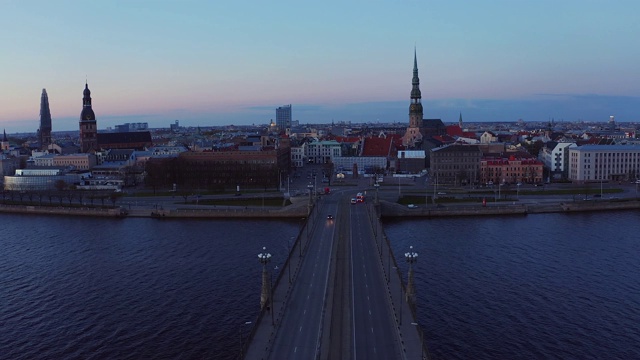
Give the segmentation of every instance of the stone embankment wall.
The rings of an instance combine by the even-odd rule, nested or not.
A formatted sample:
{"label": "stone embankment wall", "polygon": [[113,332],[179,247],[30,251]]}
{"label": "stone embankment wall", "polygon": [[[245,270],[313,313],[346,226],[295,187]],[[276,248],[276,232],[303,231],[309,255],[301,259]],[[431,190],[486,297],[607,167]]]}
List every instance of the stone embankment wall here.
{"label": "stone embankment wall", "polygon": [[522,215],[538,213],[571,212],[598,211],[621,210],[635,210],[640,209],[640,201],[636,200],[614,201],[600,200],[602,201],[565,202],[533,204],[508,204],[496,206],[464,205],[444,205],[441,207],[422,207],[411,209],[405,206],[385,201],[381,201],[381,215],[387,217],[439,217],[462,216],[508,215]]}
{"label": "stone embankment wall", "polygon": [[106,209],[96,208],[90,208],[68,207],[60,206],[56,207],[46,206],[7,205],[0,205],[0,212],[10,213],[29,214],[52,215],[84,216],[115,217],[119,217],[124,215],[119,208]]}

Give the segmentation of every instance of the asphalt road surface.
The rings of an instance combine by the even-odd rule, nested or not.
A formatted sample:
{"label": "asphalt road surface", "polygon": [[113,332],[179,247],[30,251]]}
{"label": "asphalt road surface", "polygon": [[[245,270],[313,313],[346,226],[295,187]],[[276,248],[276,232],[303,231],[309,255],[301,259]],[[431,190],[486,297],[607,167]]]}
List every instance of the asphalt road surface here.
{"label": "asphalt road surface", "polygon": [[329,277],[329,272],[335,227],[334,220],[326,220],[327,214],[332,214],[335,220],[338,211],[337,198],[325,197],[320,205],[318,221],[305,250],[304,259],[302,266],[287,303],[287,310],[278,328],[270,356],[271,359],[315,359],[320,348],[320,344]]}
{"label": "asphalt road surface", "polygon": [[354,359],[398,359],[402,357],[398,342],[397,330],[392,315],[386,288],[386,282],[383,277],[379,255],[370,221],[364,204],[350,205],[351,241],[352,307],[352,332],[353,343],[352,353]]}

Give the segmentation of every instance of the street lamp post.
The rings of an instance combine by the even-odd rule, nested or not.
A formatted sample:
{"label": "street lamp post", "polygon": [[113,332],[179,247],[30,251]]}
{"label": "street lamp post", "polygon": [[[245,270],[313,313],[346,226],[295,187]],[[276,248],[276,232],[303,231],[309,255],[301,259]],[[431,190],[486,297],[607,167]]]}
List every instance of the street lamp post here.
{"label": "street lamp post", "polygon": [[379,199],[378,195],[379,196],[378,192],[379,190],[379,186],[380,186],[378,182],[377,181],[374,183],[374,187],[376,191],[375,204],[378,205],[379,203]]}
{"label": "street lamp post", "polygon": [[406,261],[409,265],[408,281],[406,294],[407,302],[411,301],[411,302],[415,304],[415,295],[414,280],[413,265],[417,260],[418,254],[413,251],[413,247],[410,245],[410,251],[405,254]]}
{"label": "street lamp post", "polygon": [[272,325],[275,324],[273,312],[274,312],[273,306],[272,291],[272,285],[270,282],[269,274],[267,272],[267,265],[271,259],[271,254],[266,251],[266,247],[263,247],[263,252],[258,254],[259,261],[263,266],[262,279],[261,302],[261,308],[263,308],[267,303],[271,304],[269,308],[272,316]]}

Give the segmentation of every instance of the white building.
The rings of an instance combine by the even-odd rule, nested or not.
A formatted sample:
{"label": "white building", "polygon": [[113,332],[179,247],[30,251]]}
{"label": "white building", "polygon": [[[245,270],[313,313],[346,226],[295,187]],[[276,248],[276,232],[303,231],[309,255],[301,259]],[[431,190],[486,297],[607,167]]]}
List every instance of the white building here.
{"label": "white building", "polygon": [[622,181],[634,180],[640,178],[640,146],[634,145],[585,145],[578,147],[572,147],[568,148],[569,154],[569,179],[575,182]]}
{"label": "white building", "polygon": [[568,162],[569,158],[567,149],[578,146],[574,143],[566,142],[548,142],[540,151],[538,158],[550,172],[551,176],[557,179],[567,176]]}
{"label": "white building", "polygon": [[322,164],[327,163],[330,161],[334,163],[334,159],[341,156],[341,144],[334,140],[328,141],[320,141],[307,143],[305,149],[306,157],[310,163]]}

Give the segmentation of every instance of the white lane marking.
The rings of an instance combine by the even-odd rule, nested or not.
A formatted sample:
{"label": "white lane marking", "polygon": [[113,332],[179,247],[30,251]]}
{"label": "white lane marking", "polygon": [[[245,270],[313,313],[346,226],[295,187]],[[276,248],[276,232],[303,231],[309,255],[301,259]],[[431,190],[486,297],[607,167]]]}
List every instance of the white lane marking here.
{"label": "white lane marking", "polygon": [[302,326],[300,326],[299,331],[300,333],[302,329]]}

